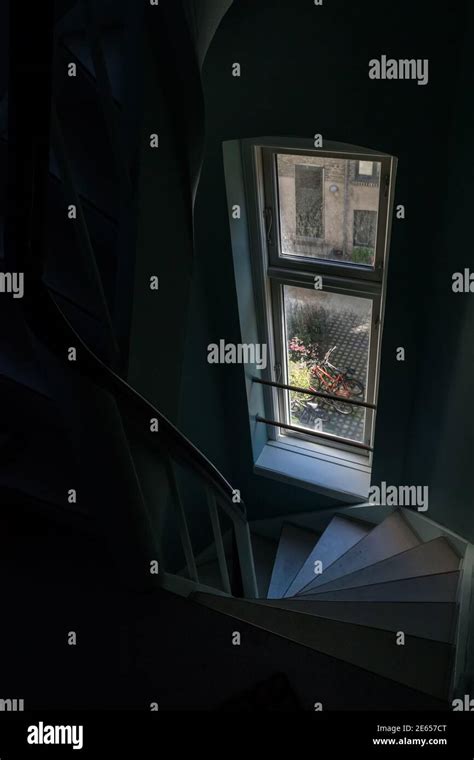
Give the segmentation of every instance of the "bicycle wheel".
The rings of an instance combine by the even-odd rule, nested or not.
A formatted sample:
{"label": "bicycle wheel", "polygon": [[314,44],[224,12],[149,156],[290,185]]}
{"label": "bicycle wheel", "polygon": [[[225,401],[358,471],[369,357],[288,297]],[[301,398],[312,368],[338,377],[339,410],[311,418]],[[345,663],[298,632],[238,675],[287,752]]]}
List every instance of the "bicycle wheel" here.
{"label": "bicycle wheel", "polygon": [[296,419],[300,419],[301,416],[304,411],[305,407],[303,402],[297,399],[293,399],[291,402],[290,409],[291,415],[293,415]]}
{"label": "bicycle wheel", "polygon": [[365,389],[363,384],[357,380],[350,378],[346,377],[342,383],[343,387],[349,391],[350,395],[356,397],[364,395]]}
{"label": "bicycle wheel", "polygon": [[346,403],[333,400],[329,401],[334,407],[338,413],[345,415],[349,415],[352,413],[353,409],[351,405]]}
{"label": "bicycle wheel", "polygon": [[301,424],[309,426],[313,424],[315,415],[312,409],[306,406],[300,415],[299,420]]}
{"label": "bicycle wheel", "polygon": [[[360,390],[359,386],[362,385],[356,381],[344,380],[337,385],[333,392],[334,395],[341,395],[342,397],[349,398],[355,395],[360,395]],[[354,407],[350,404],[341,401],[331,400],[331,403],[339,414],[350,415],[353,411]],[[353,393],[349,385],[349,384],[353,382],[357,385],[356,393]]]}

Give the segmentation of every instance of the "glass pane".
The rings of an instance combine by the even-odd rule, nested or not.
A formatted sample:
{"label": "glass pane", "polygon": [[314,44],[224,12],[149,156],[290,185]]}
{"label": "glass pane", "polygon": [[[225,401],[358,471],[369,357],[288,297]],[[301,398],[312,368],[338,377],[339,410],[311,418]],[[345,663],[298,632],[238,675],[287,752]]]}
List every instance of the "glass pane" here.
{"label": "glass pane", "polygon": [[366,400],[366,395],[372,315],[372,300],[365,298],[284,285],[284,320],[286,333],[288,372],[287,384],[340,396],[341,401],[327,400],[292,391],[288,392],[289,423],[303,428],[329,434],[359,442],[364,442],[368,414],[365,409],[347,403],[347,399]]}
{"label": "glass pane", "polygon": [[363,161],[331,157],[277,154],[277,164],[280,218],[281,253],[286,256],[298,256],[374,266],[378,211],[381,162]]}

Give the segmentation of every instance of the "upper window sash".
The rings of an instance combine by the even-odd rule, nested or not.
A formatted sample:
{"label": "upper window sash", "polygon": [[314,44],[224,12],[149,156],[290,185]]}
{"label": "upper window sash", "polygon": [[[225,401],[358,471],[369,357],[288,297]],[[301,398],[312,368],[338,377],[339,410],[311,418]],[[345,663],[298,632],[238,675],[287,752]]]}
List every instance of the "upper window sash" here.
{"label": "upper window sash", "polygon": [[[381,282],[383,278],[384,261],[388,243],[388,225],[389,195],[393,172],[393,158],[372,153],[314,150],[304,150],[285,148],[261,147],[261,153],[263,184],[263,211],[265,219],[266,242],[268,261],[271,268],[282,268],[370,281]],[[309,257],[298,253],[289,255],[284,253],[282,249],[279,196],[277,162],[277,156],[286,154],[291,156],[339,158],[343,160],[364,161],[374,162],[380,165],[380,181],[378,191],[378,206],[374,266],[349,262]],[[324,214],[324,191],[322,199]],[[321,222],[324,230],[325,219]]]}

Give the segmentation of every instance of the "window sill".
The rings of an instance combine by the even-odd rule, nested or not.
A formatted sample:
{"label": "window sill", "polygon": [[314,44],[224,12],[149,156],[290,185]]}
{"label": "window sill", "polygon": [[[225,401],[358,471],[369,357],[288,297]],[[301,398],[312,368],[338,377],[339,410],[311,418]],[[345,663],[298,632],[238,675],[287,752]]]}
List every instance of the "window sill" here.
{"label": "window sill", "polygon": [[322,446],[315,446],[302,441],[287,441],[283,436],[276,440],[267,442],[254,465],[254,470],[256,474],[275,479],[321,493],[325,495],[350,502],[367,499],[371,480],[371,467],[366,457],[351,455]]}

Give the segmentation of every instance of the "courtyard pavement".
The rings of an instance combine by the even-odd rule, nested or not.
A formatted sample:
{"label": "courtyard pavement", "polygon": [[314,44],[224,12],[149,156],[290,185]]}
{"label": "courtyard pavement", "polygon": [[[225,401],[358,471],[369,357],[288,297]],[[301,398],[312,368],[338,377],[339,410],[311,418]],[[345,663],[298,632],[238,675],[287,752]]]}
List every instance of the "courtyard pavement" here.
{"label": "courtyard pavement", "polygon": [[[366,387],[367,380],[366,376],[369,345],[370,325],[369,321],[361,322],[361,314],[350,311],[334,313],[328,317],[327,332],[324,336],[323,355],[330,348],[337,345],[336,349],[331,355],[329,361],[335,366],[344,370],[348,367],[354,368],[353,377],[358,380]],[[366,411],[361,408],[353,407],[353,412],[349,415],[340,414],[332,407],[323,402],[319,401],[321,409],[322,428],[324,432],[358,441],[363,441]],[[314,429],[316,425],[306,426]]]}

